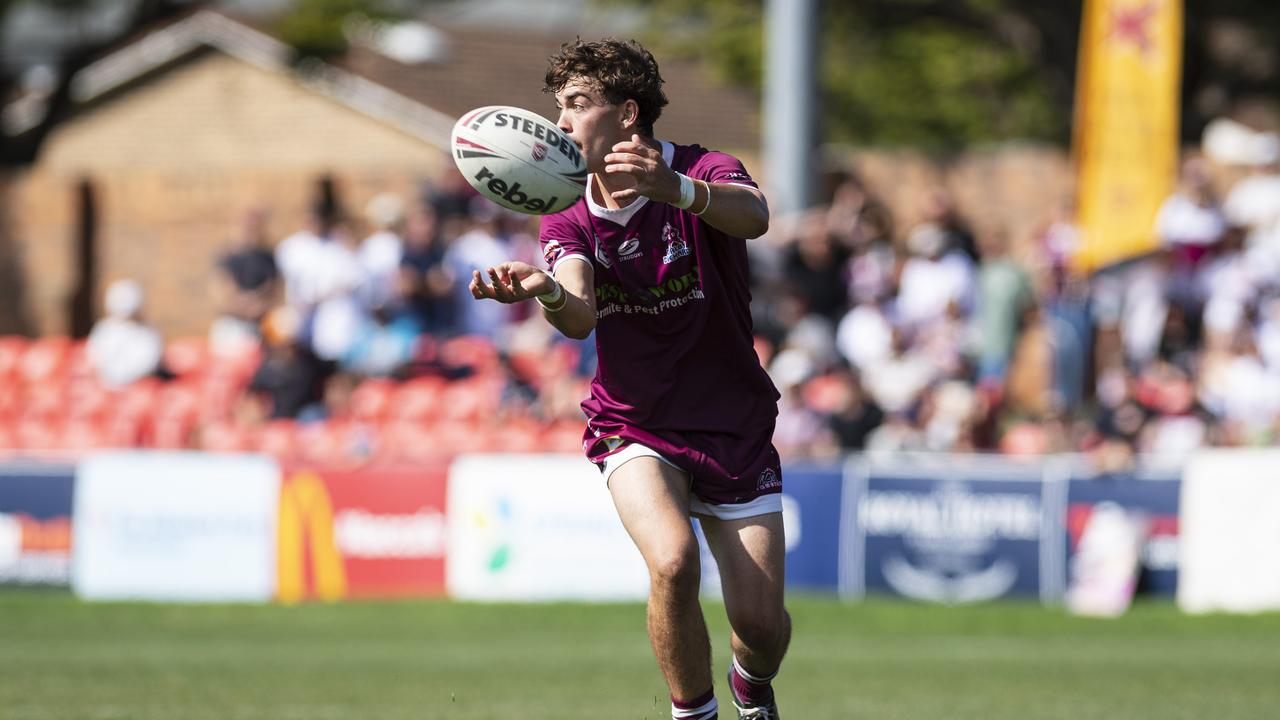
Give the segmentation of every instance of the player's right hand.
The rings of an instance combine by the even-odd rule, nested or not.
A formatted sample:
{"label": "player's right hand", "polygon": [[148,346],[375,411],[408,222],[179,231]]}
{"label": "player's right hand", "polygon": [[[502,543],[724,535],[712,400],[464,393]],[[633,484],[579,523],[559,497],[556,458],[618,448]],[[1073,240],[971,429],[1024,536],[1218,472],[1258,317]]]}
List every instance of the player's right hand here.
{"label": "player's right hand", "polygon": [[546,272],[529,264],[517,261],[511,261],[487,269],[483,274],[478,270],[474,271],[469,288],[475,300],[490,299],[505,303],[515,303],[553,292],[555,288],[555,280]]}

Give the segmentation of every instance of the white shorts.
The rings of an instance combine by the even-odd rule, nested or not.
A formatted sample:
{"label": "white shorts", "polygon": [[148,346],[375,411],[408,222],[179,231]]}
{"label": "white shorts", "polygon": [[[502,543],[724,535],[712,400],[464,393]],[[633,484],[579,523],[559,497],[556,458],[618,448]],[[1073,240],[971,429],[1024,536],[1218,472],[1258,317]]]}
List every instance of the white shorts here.
{"label": "white shorts", "polygon": [[[773,493],[758,497],[746,503],[734,504],[714,504],[705,502],[695,495],[691,495],[690,515],[710,516],[723,520],[733,520],[747,518],[782,511],[781,493]],[[601,471],[607,486],[613,472],[630,460],[640,457],[652,457],[684,473],[685,471],[653,449],[637,443],[630,443],[620,450],[604,459]]]}

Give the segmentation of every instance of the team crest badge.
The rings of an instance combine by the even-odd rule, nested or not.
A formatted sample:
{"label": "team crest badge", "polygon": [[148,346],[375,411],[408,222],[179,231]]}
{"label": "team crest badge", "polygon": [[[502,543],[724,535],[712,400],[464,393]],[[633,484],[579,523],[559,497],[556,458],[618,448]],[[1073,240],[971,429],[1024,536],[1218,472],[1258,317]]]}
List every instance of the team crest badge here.
{"label": "team crest badge", "polygon": [[663,237],[664,241],[667,245],[667,249],[663,259],[663,264],[670,264],[675,261],[690,254],[691,251],[687,243],[670,223],[665,223],[663,230]]}
{"label": "team crest badge", "polygon": [[535,160],[540,162],[545,159],[548,150],[548,146],[539,142],[533,144],[532,151],[532,155]]}
{"label": "team crest badge", "polygon": [[558,240],[554,239],[550,239],[545,244],[543,250],[544,258],[549,266],[554,266],[561,254],[562,248]]}

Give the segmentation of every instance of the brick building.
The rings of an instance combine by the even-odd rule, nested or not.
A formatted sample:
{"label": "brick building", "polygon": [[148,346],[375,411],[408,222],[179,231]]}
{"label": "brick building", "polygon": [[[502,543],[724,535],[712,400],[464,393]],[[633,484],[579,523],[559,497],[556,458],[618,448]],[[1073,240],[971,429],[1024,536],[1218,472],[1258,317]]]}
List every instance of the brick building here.
{"label": "brick building", "polygon": [[[411,197],[453,168],[445,151],[453,119],[479,104],[512,104],[548,112],[552,103],[540,91],[546,59],[567,36],[467,28],[433,28],[445,40],[436,56],[409,64],[358,44],[336,62],[293,64],[291,50],[261,27],[207,9],[142,34],[82,70],[73,81],[78,111],[51,133],[33,166],[0,181],[0,256],[7,269],[0,276],[0,332],[18,331],[36,335],[85,333],[106,284],[119,277],[135,277],[148,292],[147,315],[169,338],[203,334],[214,311],[206,288],[210,270],[243,210],[256,205],[271,209],[271,235],[278,239],[300,227],[319,183],[330,180],[343,207],[354,213],[377,192],[394,191]],[[673,107],[660,122],[661,135],[681,142],[713,135],[725,150],[753,150],[758,144],[755,100],[711,83],[698,68],[673,62],[663,66]]]}

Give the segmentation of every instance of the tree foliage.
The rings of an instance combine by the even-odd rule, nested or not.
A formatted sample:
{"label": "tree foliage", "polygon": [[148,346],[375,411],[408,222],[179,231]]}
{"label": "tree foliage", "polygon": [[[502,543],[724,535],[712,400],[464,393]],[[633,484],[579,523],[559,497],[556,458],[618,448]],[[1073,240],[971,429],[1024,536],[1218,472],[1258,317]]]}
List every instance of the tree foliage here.
{"label": "tree foliage", "polygon": [[297,0],[275,21],[275,29],[283,41],[290,45],[302,56],[326,58],[341,54],[347,49],[347,25],[354,20],[379,21],[402,19],[402,11],[398,4],[384,0]]}
{"label": "tree foliage", "polygon": [[[945,149],[991,141],[1027,138],[1065,143],[1069,139],[1081,3],[1004,0],[829,0],[820,4],[818,56],[824,132],[826,140]],[[1280,3],[1268,0],[1187,0],[1183,130],[1186,137],[1197,137],[1206,121],[1245,97],[1280,97],[1280,37],[1264,29],[1280,27]],[[600,0],[608,4],[642,8],[651,18],[643,41],[666,52],[705,58],[730,82],[759,91],[763,74],[764,0],[706,0],[692,5],[681,0]]]}

